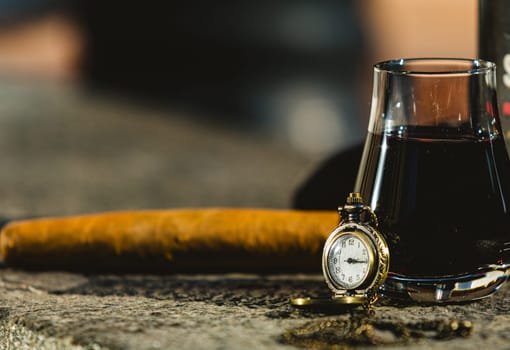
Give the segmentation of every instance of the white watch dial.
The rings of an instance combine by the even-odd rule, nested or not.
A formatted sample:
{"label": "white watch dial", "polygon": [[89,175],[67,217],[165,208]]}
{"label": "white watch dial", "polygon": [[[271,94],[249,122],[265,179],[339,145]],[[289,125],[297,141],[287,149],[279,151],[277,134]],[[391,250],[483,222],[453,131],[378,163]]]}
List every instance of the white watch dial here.
{"label": "white watch dial", "polygon": [[356,235],[347,234],[338,238],[332,245],[327,258],[328,268],[332,279],[339,285],[346,289],[353,289],[361,285],[368,276],[370,267],[370,261],[369,248],[365,242]]}

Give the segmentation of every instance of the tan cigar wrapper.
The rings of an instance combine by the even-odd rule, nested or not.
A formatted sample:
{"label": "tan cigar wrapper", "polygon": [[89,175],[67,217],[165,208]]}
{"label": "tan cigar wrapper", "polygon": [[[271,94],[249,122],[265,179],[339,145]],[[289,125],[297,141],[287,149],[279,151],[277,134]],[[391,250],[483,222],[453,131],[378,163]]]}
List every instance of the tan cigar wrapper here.
{"label": "tan cigar wrapper", "polygon": [[0,234],[0,251],[6,265],[32,269],[53,269],[92,272],[207,272],[220,271],[245,272],[320,271],[322,250],[325,240],[338,223],[338,213],[333,212],[252,209],[179,209],[124,212],[117,212],[71,217],[41,219],[13,222],[4,227]]}

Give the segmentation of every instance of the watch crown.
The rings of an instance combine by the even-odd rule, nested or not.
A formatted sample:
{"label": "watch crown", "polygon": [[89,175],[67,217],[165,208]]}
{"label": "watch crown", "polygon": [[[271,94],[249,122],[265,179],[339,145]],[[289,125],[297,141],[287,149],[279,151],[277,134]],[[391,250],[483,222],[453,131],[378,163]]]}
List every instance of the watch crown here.
{"label": "watch crown", "polygon": [[347,198],[346,203],[346,204],[351,205],[358,204],[362,204],[363,202],[363,200],[360,193],[358,192],[351,192]]}

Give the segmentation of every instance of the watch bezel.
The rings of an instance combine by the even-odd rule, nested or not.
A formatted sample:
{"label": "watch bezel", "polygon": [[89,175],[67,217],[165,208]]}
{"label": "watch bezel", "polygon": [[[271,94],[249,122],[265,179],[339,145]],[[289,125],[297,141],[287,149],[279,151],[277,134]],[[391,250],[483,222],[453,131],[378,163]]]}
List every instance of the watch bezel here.
{"label": "watch bezel", "polygon": [[[331,240],[326,243],[327,250],[324,250],[323,270],[332,284],[338,289],[347,290],[365,289],[367,285],[374,273],[374,267],[377,255],[377,252],[374,244],[368,237],[365,232],[361,232],[357,230],[348,230],[336,232]],[[336,279],[330,268],[329,257],[336,244],[345,236],[351,236],[356,238],[363,242],[367,249],[368,255],[368,267],[363,279],[359,283],[349,286],[344,285]]]}

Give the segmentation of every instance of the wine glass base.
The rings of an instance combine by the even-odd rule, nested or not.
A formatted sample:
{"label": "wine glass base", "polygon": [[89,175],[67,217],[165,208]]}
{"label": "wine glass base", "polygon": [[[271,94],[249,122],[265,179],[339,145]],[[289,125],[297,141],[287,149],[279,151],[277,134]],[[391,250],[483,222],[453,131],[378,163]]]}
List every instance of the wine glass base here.
{"label": "wine glass base", "polygon": [[422,303],[459,303],[472,301],[484,298],[490,296],[500,288],[504,282],[508,280],[510,276],[510,264],[495,264],[481,267],[475,272],[455,276],[435,277],[408,277],[390,272],[384,284],[380,290],[383,296]]}

